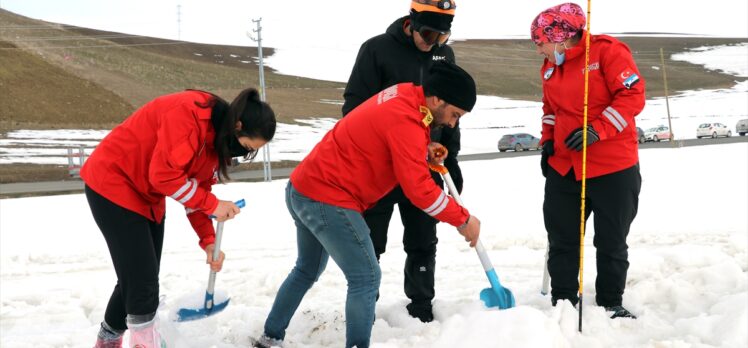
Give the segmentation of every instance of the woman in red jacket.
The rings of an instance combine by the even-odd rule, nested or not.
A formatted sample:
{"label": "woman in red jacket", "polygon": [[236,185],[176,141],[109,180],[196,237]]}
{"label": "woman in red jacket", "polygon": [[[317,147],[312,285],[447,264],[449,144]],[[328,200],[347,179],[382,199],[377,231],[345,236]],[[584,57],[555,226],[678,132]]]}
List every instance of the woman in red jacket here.
{"label": "woman in red jacket", "polygon": [[185,206],[187,216],[199,238],[199,246],[204,249],[212,271],[220,271],[224,258],[222,251],[218,260],[211,261],[215,235],[210,215],[220,222],[233,218],[240,210],[234,203],[217,199],[211,192],[211,185],[228,178],[227,167],[233,157],[242,157],[250,162],[262,146],[273,138],[276,126],[275,115],[269,105],[261,101],[256,89],[245,89],[230,104],[214,94],[195,90],[189,90],[156,98],[139,109],[106,136],[82,167],[81,176],[85,183],[85,193],[94,218],[106,240],[118,280],[109,301],[97,339],[96,348],[121,347],[124,331],[130,329],[130,347],[161,347],[163,343],[155,324],[159,297],[158,275],[164,231],[165,197],[169,196]]}
{"label": "woman in red jacket", "polygon": [[590,36],[589,61],[588,127],[583,129],[586,37],[589,33],[583,29],[586,21],[582,8],[574,3],[564,3],[541,12],[533,21],[531,27],[531,38],[537,46],[537,52],[546,57],[540,71],[543,86],[542,147],[541,167],[546,180],[543,212],[549,241],[548,269],[551,275],[552,303],[566,299],[576,305],[578,298],[580,198],[581,188],[583,135],[587,133],[586,202],[586,217],[594,213],[594,243],[597,253],[596,303],[612,313],[612,317],[635,317],[621,305],[629,263],[626,240],[630,226],[637,213],[641,181],[638,162],[638,148],[635,118],[645,105],[644,83],[627,46],[616,39],[605,35]]}

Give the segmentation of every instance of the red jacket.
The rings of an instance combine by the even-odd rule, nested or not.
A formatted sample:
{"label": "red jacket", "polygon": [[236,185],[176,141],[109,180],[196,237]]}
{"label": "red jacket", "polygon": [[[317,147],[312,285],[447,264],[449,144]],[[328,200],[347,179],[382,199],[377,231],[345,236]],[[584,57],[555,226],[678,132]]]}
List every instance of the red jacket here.
{"label": "red jacket", "polygon": [[82,167],[80,174],[85,183],[96,192],[116,204],[158,223],[162,221],[165,211],[165,196],[169,196],[185,206],[190,221],[200,239],[200,244],[202,248],[213,243],[215,235],[212,223],[208,216],[217,206],[218,200],[211,192],[211,185],[217,181],[217,156],[213,145],[215,134],[211,121],[211,107],[198,107],[195,102],[203,104],[209,102],[212,95],[197,91],[186,91],[157,98],[137,110],[121,124],[114,128],[101,142]]}
{"label": "red jacket", "polygon": [[[645,83],[636,66],[628,47],[616,39],[605,35],[592,35],[590,44],[589,75],[588,123],[599,133],[600,140],[587,148],[587,179],[619,171],[635,165],[638,161],[638,149],[636,123],[634,117],[640,113],[645,103]],[[554,140],[555,155],[549,157],[549,165],[562,175],[566,175],[570,169],[574,168],[577,180],[581,180],[582,168],[582,152],[570,150],[564,145],[564,141],[572,131],[583,126],[584,71],[586,38],[586,32],[578,45],[567,50],[565,62],[561,66],[557,66],[546,59],[540,71],[543,82],[543,108],[541,144],[549,140]]]}
{"label": "red jacket", "polygon": [[295,189],[310,198],[328,204],[362,212],[371,207],[380,199],[399,184],[407,197],[413,204],[436,219],[458,226],[467,220],[469,213],[448,196],[435,183],[430,174],[427,162],[431,117],[428,111],[422,88],[409,83],[402,83],[390,87],[374,95],[343,118],[323,138],[293,172],[290,179]]}

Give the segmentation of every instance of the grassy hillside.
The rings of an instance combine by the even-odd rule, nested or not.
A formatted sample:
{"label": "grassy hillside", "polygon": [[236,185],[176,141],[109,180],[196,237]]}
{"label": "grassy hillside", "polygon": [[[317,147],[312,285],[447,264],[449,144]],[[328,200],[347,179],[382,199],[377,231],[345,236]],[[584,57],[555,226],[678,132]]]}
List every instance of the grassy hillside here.
{"label": "grassy hillside", "polygon": [[[53,65],[58,68],[55,85],[49,85],[50,92],[63,89],[81,99],[89,97],[90,92],[69,81],[82,79],[121,99],[104,108],[106,113],[93,115],[91,106],[81,105],[77,112],[90,114],[80,118],[80,124],[89,127],[107,128],[119,122],[133,110],[156,96],[192,88],[208,90],[230,100],[243,88],[259,85],[257,66],[251,62],[257,54],[257,48],[198,44],[103,32],[37,21],[0,10],[0,40],[3,46],[3,63],[0,69],[0,83],[12,86],[16,65],[32,64],[23,77],[35,86],[35,92],[48,86],[41,83]],[[276,74],[267,68],[265,76],[268,96],[281,122],[289,122],[298,117],[339,115],[339,106],[319,102],[323,99],[332,100],[341,99],[343,84]],[[50,114],[32,115],[26,105],[37,99],[29,90],[19,90],[16,98],[3,98],[3,120],[13,115],[16,122],[3,124],[5,130],[21,128],[49,128],[58,124],[60,119]],[[38,58],[34,62],[24,63],[31,55]],[[121,100],[127,101],[129,108],[121,108]],[[264,54],[271,54],[273,50],[267,49]],[[5,65],[6,59],[15,63]]]}
{"label": "grassy hillside", "polygon": [[0,129],[33,128],[41,127],[48,128],[78,128],[83,124],[100,124],[107,121],[112,122],[132,111],[132,107],[129,102],[98,84],[71,74],[58,66],[50,63],[42,57],[18,49],[13,45],[5,41],[0,41],[0,99]]}

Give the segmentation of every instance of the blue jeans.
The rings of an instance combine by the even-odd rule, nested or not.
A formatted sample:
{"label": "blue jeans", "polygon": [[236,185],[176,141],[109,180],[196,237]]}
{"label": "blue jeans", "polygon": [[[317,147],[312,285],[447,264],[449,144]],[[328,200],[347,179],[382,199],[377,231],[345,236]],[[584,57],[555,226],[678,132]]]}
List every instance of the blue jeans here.
{"label": "blue jeans", "polygon": [[286,204],[297,228],[297,241],[298,255],[295,266],[280,288],[264,326],[264,334],[271,338],[283,340],[290,321],[304,296],[325,269],[329,255],[343,271],[348,284],[346,304],[346,347],[368,348],[373,324],[376,298],[381,278],[381,272],[374,251],[368,228],[361,214],[353,210],[334,206],[310,199],[296,191],[290,181],[286,189]]}

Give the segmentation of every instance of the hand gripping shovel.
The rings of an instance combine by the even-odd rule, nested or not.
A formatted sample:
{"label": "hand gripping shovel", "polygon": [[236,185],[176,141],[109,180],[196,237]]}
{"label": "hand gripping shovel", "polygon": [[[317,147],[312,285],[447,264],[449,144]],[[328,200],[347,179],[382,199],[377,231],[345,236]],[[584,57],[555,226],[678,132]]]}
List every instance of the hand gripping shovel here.
{"label": "hand gripping shovel", "polygon": [[[196,320],[208,317],[224,310],[230,301],[230,297],[219,303],[214,303],[214,291],[216,276],[216,272],[211,270],[209,276],[208,286],[205,294],[205,298],[203,302],[203,308],[180,308],[177,312],[177,316],[176,320],[179,322]],[[218,222],[216,229],[215,245],[213,252],[212,259],[217,260],[220,255],[220,247],[222,238],[224,222]],[[242,199],[234,203],[240,208],[245,207],[245,201]]]}
{"label": "hand gripping shovel", "polygon": [[[482,243],[479,238],[475,247],[477,253],[481,263],[492,287],[483,289],[480,293],[480,298],[488,308],[497,307],[500,309],[507,309],[515,306],[515,298],[510,290],[502,286],[494,268],[488,256]],[[430,164],[431,169],[441,174],[448,187],[451,196],[462,206],[464,205],[446,167],[436,164]]]}

